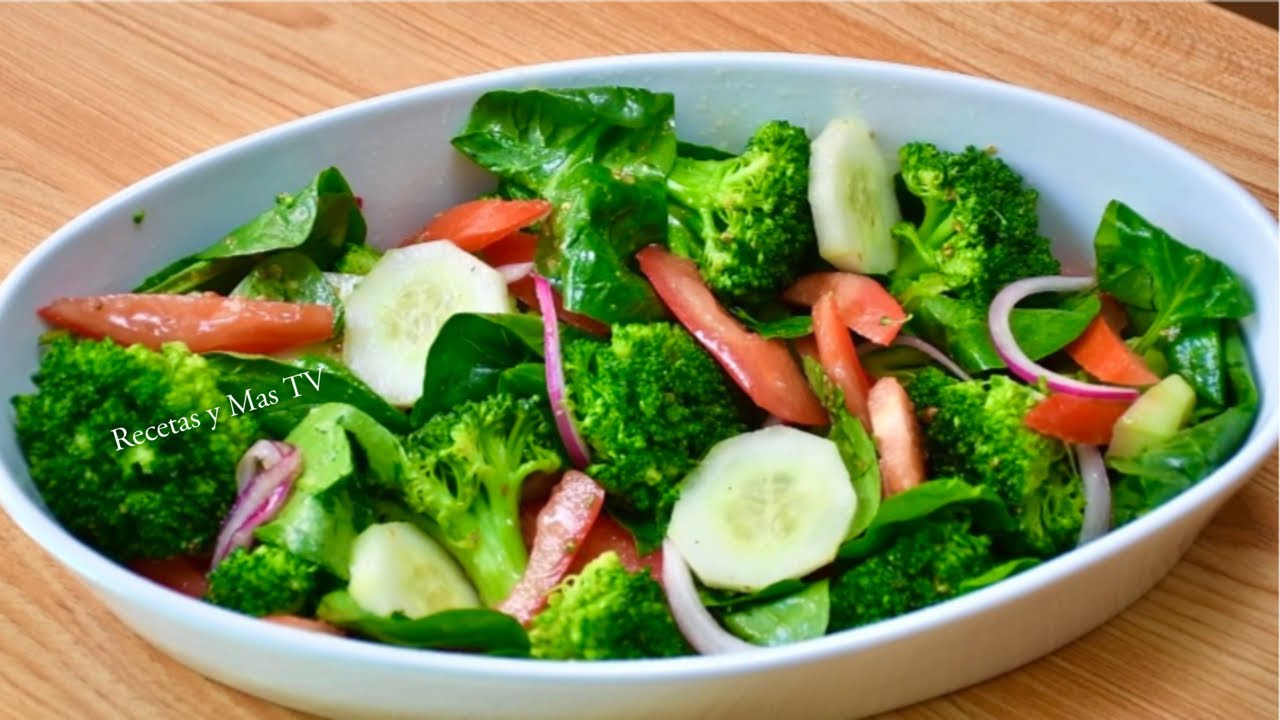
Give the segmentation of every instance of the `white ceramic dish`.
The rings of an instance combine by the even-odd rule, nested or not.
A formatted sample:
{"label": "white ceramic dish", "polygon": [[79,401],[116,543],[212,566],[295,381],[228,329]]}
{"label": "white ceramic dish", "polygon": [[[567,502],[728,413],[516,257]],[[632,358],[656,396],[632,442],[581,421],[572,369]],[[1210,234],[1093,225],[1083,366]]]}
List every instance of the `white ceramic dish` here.
{"label": "white ceramic dish", "polygon": [[[1277,437],[1277,274],[1276,223],[1249,194],[1224,175],[1185,151],[1129,123],[1071,102],[998,83],[929,70],[845,59],[769,54],[703,53],[609,58],[513,69],[405,91],[306,118],[212,150],[129,187],[74,220],[31,253],[0,287],[0,325],[7,333],[0,355],[0,398],[29,390],[40,326],[33,309],[57,296],[126,289],[161,264],[198,249],[260,210],[275,193],[301,186],[322,166],[338,165],[364,199],[373,243],[385,246],[418,226],[428,213],[487,188],[487,177],[453,152],[448,143],[478,93],[495,88],[629,84],[676,93],[678,128],[683,139],[735,146],[761,121],[781,116],[816,130],[835,113],[857,112],[872,125],[887,150],[913,138],[950,146],[993,144],[1040,191],[1043,226],[1069,267],[1087,265],[1093,231],[1107,200],[1120,198],[1186,242],[1212,252],[1244,276],[1260,307],[1244,324],[1265,402],[1245,448],[1211,476],[1158,510],[1100,540],[988,589],[898,619],[800,644],[727,657],[589,664],[520,661],[400,649],[284,629],[189,600],[130,573],[72,538],[46,513],[30,481],[14,436],[8,402],[0,413],[0,503],[27,533],[87,583],[111,610],[150,642],[202,673],[273,701],[327,716],[388,718],[757,717],[849,718],[907,704],[991,677],[1054,650],[1124,609],[1167,572],[1217,510],[1254,473]],[[147,222],[135,227],[130,215],[145,208]]]}

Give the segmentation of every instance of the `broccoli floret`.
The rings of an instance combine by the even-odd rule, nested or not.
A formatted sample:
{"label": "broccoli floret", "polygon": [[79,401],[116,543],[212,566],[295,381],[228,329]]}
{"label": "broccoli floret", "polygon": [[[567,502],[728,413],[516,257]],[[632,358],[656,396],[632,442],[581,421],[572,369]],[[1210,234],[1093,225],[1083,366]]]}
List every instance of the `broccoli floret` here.
{"label": "broccoli floret", "polygon": [[268,545],[259,545],[251,551],[243,548],[232,551],[208,576],[209,585],[204,598],[209,602],[247,615],[260,616],[279,614],[305,614],[311,612],[319,596],[320,567],[280,547]]}
{"label": "broccoli floret", "polygon": [[996,491],[1017,523],[1024,547],[1015,549],[1046,557],[1073,547],[1077,539],[1083,519],[1083,485],[1066,444],[1026,428],[1023,417],[1041,396],[1033,388],[997,374],[986,380],[945,382],[932,372],[920,373],[907,387],[922,421],[930,477],[955,476],[973,484],[983,484]]}
{"label": "broccoli floret", "polygon": [[696,262],[706,283],[724,300],[734,304],[752,304],[775,296],[795,279],[806,262],[816,253],[816,242],[808,198],[808,174],[810,142],[805,129],[775,120],[759,127],[741,155],[723,159],[699,159],[678,157],[667,179],[670,218],[668,239],[671,250]]}
{"label": "broccoli floret", "polygon": [[373,267],[381,258],[383,254],[380,250],[365,244],[349,245],[345,252],[338,260],[335,266],[335,272],[359,275],[367,275]]}
{"label": "broccoli floret", "polygon": [[591,450],[593,464],[587,472],[605,487],[610,506],[631,518],[662,523],[677,497],[680,481],[715,443],[746,431],[737,391],[718,365],[681,326],[666,322],[661,323],[614,326],[608,343],[587,338],[566,343],[564,357],[569,402],[579,430]]}
{"label": "broccoli floret", "polygon": [[[142,346],[122,347],[110,341],[74,340],[63,336],[50,344],[33,379],[38,392],[13,398],[17,434],[34,482],[51,512],[71,533],[119,562],[197,553],[209,547],[236,494],[235,466],[257,435],[252,417],[220,412],[215,431],[205,410],[227,404],[219,388],[217,372],[201,357],[180,344],[169,344],[157,353]],[[151,428],[150,439],[135,440]]]}
{"label": "broccoli floret", "polygon": [[520,530],[519,507],[523,482],[534,473],[554,473],[565,466],[562,448],[545,400],[536,398],[517,399],[502,392],[480,400],[466,402],[435,416],[405,439],[409,467],[403,489],[406,503],[430,523],[429,529],[463,566],[485,604],[492,605],[505,599],[526,568],[527,554]]}
{"label": "broccoli floret", "polygon": [[602,554],[587,564],[578,575],[566,579],[549,597],[547,607],[533,619],[529,632],[533,657],[566,660],[596,660],[674,657],[690,652],[670,612],[663,590],[647,569],[634,573],[625,568],[616,552],[609,551]]}
{"label": "broccoli floret", "polygon": [[960,593],[961,583],[988,570],[996,564],[991,537],[972,531],[970,519],[962,513],[944,519],[928,518],[917,523],[908,531],[900,535],[879,551],[836,576],[830,590],[830,631],[842,630],[897,616],[953,597]]}
{"label": "broccoli floret", "polygon": [[1052,254],[1049,240],[1038,233],[1037,190],[1024,186],[1022,177],[994,154],[971,146],[960,152],[945,152],[928,143],[909,143],[898,150],[903,184],[923,204],[923,216],[916,225],[906,219],[892,228],[900,247],[900,263],[891,275],[890,290],[913,316],[912,328],[929,339],[948,348],[960,364],[973,372],[1002,366],[986,333],[987,310],[992,299],[1006,284],[1025,277],[1060,273],[1060,264]]}

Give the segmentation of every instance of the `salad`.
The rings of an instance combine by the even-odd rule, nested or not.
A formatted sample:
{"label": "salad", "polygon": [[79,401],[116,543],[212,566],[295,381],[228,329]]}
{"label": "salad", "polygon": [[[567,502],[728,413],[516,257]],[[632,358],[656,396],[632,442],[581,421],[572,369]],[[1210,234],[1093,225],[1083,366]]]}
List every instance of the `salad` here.
{"label": "salad", "polygon": [[1093,274],[1065,276],[1038,224],[1038,192],[992,147],[940,148],[926,138],[885,149],[860,118],[834,117],[816,134],[782,119],[762,124],[736,152],[681,141],[670,95],[631,87],[489,92],[478,99],[452,146],[495,177],[493,192],[440,212],[391,250],[367,245],[363,201],[332,167],[200,252],[159,268],[129,293],[55,299],[38,312],[48,324],[33,393],[12,398],[19,442],[47,506],[68,530],[105,555],[177,590],[231,610],[313,630],[403,646],[560,660],[635,659],[732,652],[796,642],[888,619],[994,584],[1133,521],[1211,473],[1245,441],[1259,402],[1238,320],[1253,313],[1252,297],[1229,267],[1177,240],[1118,199],[1107,205],[1097,225]]}

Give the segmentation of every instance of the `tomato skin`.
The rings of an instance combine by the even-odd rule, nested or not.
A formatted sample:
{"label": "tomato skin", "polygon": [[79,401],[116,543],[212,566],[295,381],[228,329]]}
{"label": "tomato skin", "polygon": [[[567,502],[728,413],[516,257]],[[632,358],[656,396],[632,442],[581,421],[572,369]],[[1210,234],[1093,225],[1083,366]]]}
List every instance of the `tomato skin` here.
{"label": "tomato skin", "polygon": [[913,404],[900,382],[892,376],[885,376],[876,381],[869,391],[867,402],[882,481],[882,495],[886,498],[919,485],[926,480],[924,442]]}
{"label": "tomato skin", "polygon": [[604,489],[588,476],[574,469],[565,473],[538,514],[536,520],[536,529],[528,563],[524,573],[509,595],[497,608],[527,625],[545,604],[548,595],[565,576],[602,508],[605,495]]}
{"label": "tomato skin", "polygon": [[814,304],[813,311],[813,326],[818,358],[826,373],[844,394],[845,406],[849,413],[861,420],[865,429],[872,429],[871,418],[868,409],[868,395],[870,384],[858,357],[849,331],[839,317],[834,294],[828,292]]}
{"label": "tomato skin", "polygon": [[482,259],[491,266],[496,267],[534,261],[538,240],[538,236],[525,232],[514,232],[486,247],[481,253]]}
{"label": "tomato skin", "polygon": [[896,299],[876,281],[866,276],[848,272],[818,272],[801,278],[783,293],[783,299],[791,303],[813,306],[825,295],[833,293],[840,317],[849,329],[878,344],[887,345],[892,342],[907,319],[906,313]]}
{"label": "tomato skin", "polygon": [[628,530],[606,513],[601,513],[584,540],[567,573],[571,575],[580,572],[585,565],[603,553],[611,551],[617,553],[622,564],[627,570],[634,573],[647,568],[654,579],[661,583],[662,579],[662,552],[660,547],[647,555],[640,555],[633,536]]}
{"label": "tomato skin", "polygon": [[1100,313],[1093,319],[1080,336],[1065,348],[1067,354],[1084,370],[1102,382],[1130,386],[1147,386],[1159,382],[1160,378],[1151,371],[1141,356],[1126,344],[1104,315]]}
{"label": "tomato skin", "polygon": [[1109,443],[1114,425],[1133,401],[1093,399],[1062,393],[1051,393],[1031,409],[1023,420],[1026,426],[1042,434],[1069,442],[1093,445],[1105,445]]}
{"label": "tomato skin", "polygon": [[186,556],[175,556],[161,559],[136,559],[127,566],[136,573],[170,589],[192,598],[201,599],[206,593],[208,588],[207,573],[209,569],[209,559]]}
{"label": "tomato skin", "polygon": [[784,343],[778,340],[768,340],[746,330],[735,318],[722,308],[702,279],[694,263],[671,253],[659,246],[648,246],[636,254],[640,269],[668,308],[721,365],[750,398],[760,407],[787,422],[808,425],[825,425],[829,419]]}
{"label": "tomato skin", "polygon": [[472,252],[482,250],[491,244],[543,219],[551,213],[552,204],[543,200],[523,200],[479,199],[462,203],[437,214],[418,232],[401,243],[401,246],[434,240],[449,240],[462,249]]}
{"label": "tomato skin", "polygon": [[195,295],[129,294],[60,298],[38,310],[38,315],[52,325],[70,330],[78,335],[98,339],[109,338],[123,345],[141,344],[158,350],[163,343],[181,341],[193,352],[227,351],[268,354],[325,340],[332,336],[334,313],[331,306],[224,297],[211,293]]}

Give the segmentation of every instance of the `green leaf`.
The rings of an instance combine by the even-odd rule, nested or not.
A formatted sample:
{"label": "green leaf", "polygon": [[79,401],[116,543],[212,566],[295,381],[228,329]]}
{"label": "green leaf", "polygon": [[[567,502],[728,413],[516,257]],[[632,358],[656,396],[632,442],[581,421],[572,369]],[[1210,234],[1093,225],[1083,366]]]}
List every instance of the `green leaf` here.
{"label": "green leaf", "polygon": [[860,421],[846,411],[843,393],[828,377],[818,362],[810,357],[805,357],[803,361],[806,378],[833,420],[827,437],[835,444],[850,475],[856,499],[855,512],[847,534],[847,538],[854,538],[870,525],[880,508],[882,499],[882,484],[874,442]]}
{"label": "green leaf", "polygon": [[886,544],[899,532],[937,512],[953,508],[966,508],[973,515],[975,527],[996,535],[1008,534],[1016,531],[1016,523],[1009,515],[1003,502],[995,492],[986,486],[975,486],[953,478],[931,480],[883,500],[877,513],[864,533],[842,544],[837,555],[843,560],[854,560],[869,556]]}
{"label": "green leaf", "polygon": [[541,364],[543,349],[543,328],[541,319],[534,315],[458,313],[447,319],[428,352],[422,395],[413,408],[411,422],[414,427],[419,427],[436,414],[463,402],[483,398],[496,391],[505,378],[508,389],[514,383],[527,384],[530,379],[530,364]]}
{"label": "green leaf", "polygon": [[[315,408],[284,440],[302,453],[302,470],[284,506],[276,517],[256,530],[255,537],[262,542],[283,547],[300,556],[324,567],[339,578],[348,579],[351,547],[363,525],[361,512],[352,489],[352,478],[367,473],[372,481],[386,487],[400,487],[406,465],[403,450],[395,436],[371,417],[348,405],[334,403]],[[357,458],[352,441],[361,449]]]}
{"label": "green leaf", "polygon": [[1160,344],[1159,348],[1169,364],[1169,369],[1181,375],[1193,387],[1200,398],[1213,406],[1221,408],[1226,406],[1226,372],[1221,333],[1222,320],[1189,320],[1180,326],[1175,337]]}
{"label": "green leaf", "polygon": [[1033,360],[1039,360],[1060,350],[1080,336],[1100,310],[1102,304],[1095,293],[1067,295],[1051,307],[1017,307],[1010,314],[1010,326],[1019,348]]}
{"label": "green leaf", "polygon": [[229,295],[258,299],[308,304],[322,304],[334,307],[334,337],[341,335],[343,307],[336,291],[316,264],[305,254],[294,250],[270,255],[257,264],[249,274],[231,291]]}
{"label": "green leaf", "polygon": [[813,326],[812,317],[807,315],[799,315],[766,320],[756,320],[744,310],[734,308],[733,313],[748,329],[766,339],[794,339],[803,337],[813,334]]}
{"label": "green leaf", "polygon": [[319,173],[311,183],[297,192],[278,196],[275,205],[202,251],[172,263],[143,281],[134,292],[184,293],[196,290],[230,290],[267,254],[284,250],[298,249],[322,269],[330,269],[348,245],[363,244],[367,227],[351,189],[339,171],[331,167]]}
{"label": "green leaf", "polygon": [[544,363],[527,362],[516,365],[499,373],[496,391],[516,397],[535,397],[547,395],[546,374],[546,367]]}
{"label": "green leaf", "polygon": [[[204,356],[219,372],[219,387],[225,393],[239,397],[247,389],[278,388],[279,403],[253,412],[264,430],[276,437],[282,437],[301,421],[313,408],[330,403],[341,403],[355,407],[394,433],[407,433],[410,429],[407,414],[389,404],[353,374],[338,360],[320,355],[306,355],[286,360],[272,357],[224,353],[211,353]],[[284,379],[305,371],[319,384],[318,390],[305,378],[296,378],[298,392],[296,396],[292,384]]]}
{"label": "green leaf", "polygon": [[1225,264],[1178,241],[1122,203],[1113,200],[1107,207],[1095,236],[1099,287],[1126,305],[1155,312],[1155,318],[1138,344],[1138,351],[1143,352],[1152,346],[1159,334],[1185,321],[1212,318],[1240,319],[1254,312],[1254,303],[1242,282]]}
{"label": "green leaf", "polygon": [[736,612],[751,606],[769,602],[791,595],[805,588],[807,584],[802,580],[793,578],[781,580],[752,593],[745,593],[729,590],[699,586],[698,591],[702,604],[706,607],[728,613]]}
{"label": "green leaf", "polygon": [[673,127],[674,97],[634,88],[607,87],[564,90],[499,91],[487,93],[476,101],[464,130],[452,140],[455,147],[481,166],[497,174],[502,182],[522,187],[553,203],[557,210],[543,228],[536,260],[539,272],[550,279],[561,294],[566,308],[608,323],[657,320],[664,311],[648,283],[632,270],[631,256],[644,245],[666,241],[665,177],[675,159],[676,145]]}
{"label": "green leaf", "polygon": [[525,629],[513,617],[495,610],[480,608],[451,609],[414,619],[398,614],[388,617],[376,615],[359,606],[346,590],[338,590],[323,596],[317,609],[316,618],[380,642],[408,647],[469,652],[501,656],[528,657],[530,645]]}
{"label": "green leaf", "polygon": [[996,583],[1041,563],[1039,558],[1026,557],[1013,559],[1000,564],[981,574],[964,580],[957,586],[957,595],[975,591]]}
{"label": "green leaf", "polygon": [[726,628],[741,638],[756,645],[775,646],[788,644],[825,635],[829,623],[830,607],[829,580],[823,579],[809,584],[799,591],[783,597],[751,606],[738,611],[723,614],[720,618]]}

